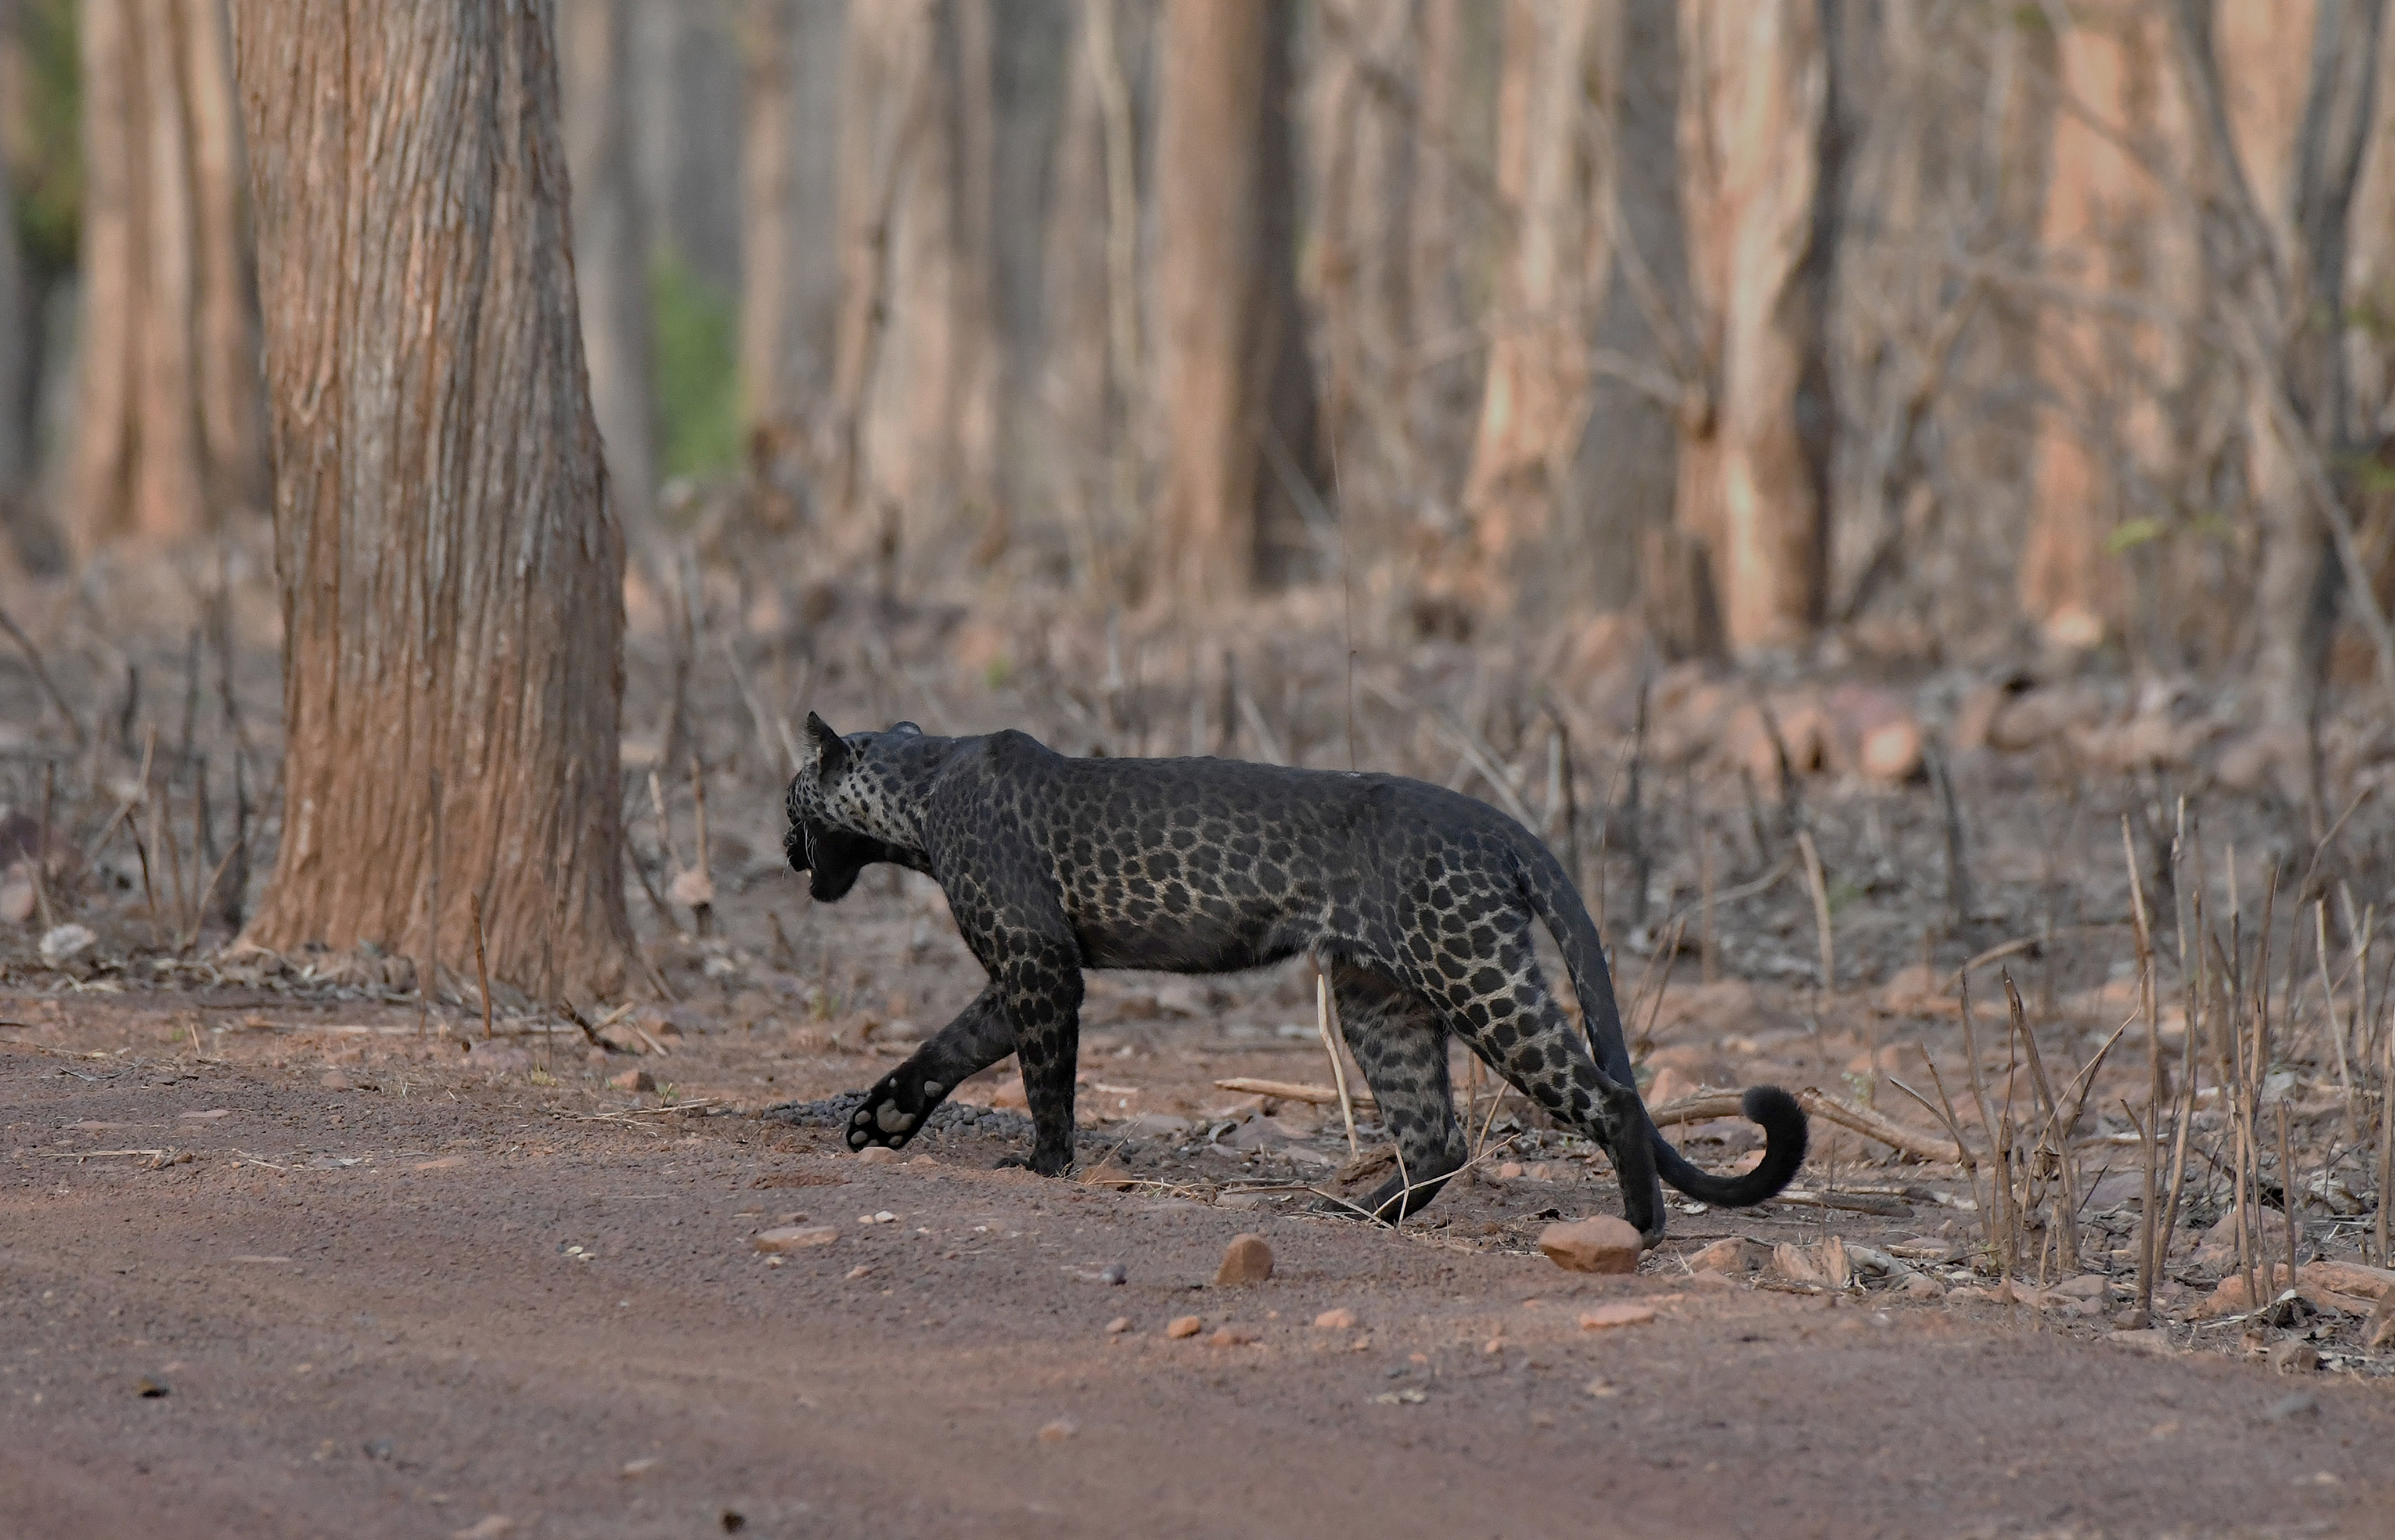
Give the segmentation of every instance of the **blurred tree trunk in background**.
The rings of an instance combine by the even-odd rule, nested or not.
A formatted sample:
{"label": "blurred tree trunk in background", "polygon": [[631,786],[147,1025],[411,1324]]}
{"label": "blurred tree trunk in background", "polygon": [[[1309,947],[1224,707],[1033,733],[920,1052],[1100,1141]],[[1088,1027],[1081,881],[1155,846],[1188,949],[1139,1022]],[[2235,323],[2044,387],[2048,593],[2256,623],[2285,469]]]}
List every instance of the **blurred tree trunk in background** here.
{"label": "blurred tree trunk in background", "polygon": [[744,106],[742,183],[740,346],[738,358],[741,409],[752,430],[794,416],[801,404],[789,374],[789,294],[786,277],[802,236],[795,227],[793,159],[795,155],[797,0],[748,0],[743,11]]}
{"label": "blurred tree trunk in background", "polygon": [[848,91],[844,81],[850,7],[840,0],[743,0],[740,29],[744,65],[741,204],[740,401],[753,461],[761,463],[792,454],[811,468],[820,468],[837,309],[840,292],[840,251],[833,238],[840,194],[840,140]]}
{"label": "blurred tree trunk in background", "polygon": [[76,545],[86,552],[122,538],[167,543],[207,532],[225,510],[258,499],[263,477],[253,289],[242,228],[242,165],[221,0],[91,0],[81,12],[86,191],[83,261],[86,301],[73,517]]}
{"label": "blurred tree trunk in background", "polygon": [[2347,225],[2372,117],[2384,0],[2178,0],[2171,20],[2203,172],[2203,251],[2246,397],[2246,466],[2259,543],[2253,687],[2266,720],[2286,728],[2309,725],[2317,706],[2342,581],[2324,502],[2342,501],[2349,491],[2342,345]]}
{"label": "blurred tree trunk in background", "polygon": [[1303,522],[1319,484],[1316,396],[1296,296],[1293,242],[1296,202],[1290,127],[1290,7],[1264,0],[1166,0],[1158,47],[1158,118],[1156,157],[1157,250],[1152,268],[1158,324],[1152,410],[1160,462],[1156,510],[1158,601],[1189,613],[1246,593],[1262,579],[1285,577],[1303,558]]}
{"label": "blurred tree trunk in background", "polygon": [[1039,398],[1048,339],[1046,266],[1050,227],[1046,213],[1052,202],[1069,77],[1084,71],[1076,37],[1074,0],[1007,0],[996,8],[991,48],[991,128],[989,183],[990,309],[997,354],[993,497],[996,515],[983,533],[1012,533],[1014,509],[1037,509],[1049,501],[1053,476],[1051,428]]}
{"label": "blurred tree trunk in background", "polygon": [[1738,652],[1802,645],[1822,616],[1828,463],[1835,425],[1826,388],[1824,289],[1834,243],[1831,58],[1824,17],[1840,0],[1681,0],[1680,171],[1692,294],[1709,386],[1707,410],[1687,414],[1679,453],[1678,523],[1700,546],[1726,644]]}
{"label": "blurred tree trunk in background", "polygon": [[462,0],[401,7],[240,0],[237,60],[252,158],[271,415],[277,555],[286,631],[284,811],[275,872],[246,940],[273,950],[365,942],[452,966],[473,954],[469,904],[479,902],[492,973],[547,1000],[617,991],[633,954],[623,897],[618,741],[622,682],[623,548],[584,379],[550,7]]}
{"label": "blurred tree trunk in background", "polygon": [[632,160],[632,139],[639,127],[633,114],[629,75],[632,0],[564,0],[559,17],[563,118],[571,188],[576,278],[592,403],[607,462],[609,485],[619,518],[639,543],[651,532],[656,482],[655,418],[651,395],[651,324],[647,266],[651,240]]}
{"label": "blurred tree trunk in background", "polygon": [[1343,514],[1356,549],[1383,550],[1403,527],[1396,521],[1417,499],[1420,478],[1408,410],[1418,335],[1410,273],[1416,168],[1420,154],[1419,101],[1407,99],[1418,75],[1415,0],[1352,0],[1324,6],[1310,113],[1316,207],[1312,285],[1327,372],[1322,387],[1325,436],[1332,436],[1341,455]]}
{"label": "blurred tree trunk in background", "polygon": [[[999,355],[993,298],[996,259],[991,196],[995,128],[990,0],[936,0],[891,42],[899,78],[911,78],[920,119],[906,151],[890,165],[883,331],[870,393],[862,401],[863,496],[883,520],[882,539],[902,538],[915,566],[955,558],[969,541],[977,568],[995,559],[1008,540],[997,476]],[[885,191],[869,183],[847,191],[869,204]]]}
{"label": "blurred tree trunk in background", "polygon": [[2056,62],[2061,105],[2053,128],[2051,174],[2038,233],[2050,272],[2086,295],[2093,303],[2048,303],[2040,313],[2037,340],[2041,375],[2054,401],[2038,425],[2025,538],[2016,579],[2022,611],[2050,646],[2081,650],[2098,644],[2120,618],[2121,585],[2104,548],[2129,493],[2120,480],[2136,473],[2130,444],[2154,445],[2165,365],[2153,321],[2128,321],[2097,308],[2106,296],[2134,305],[2154,298],[2156,224],[2168,217],[2153,163],[2184,139],[2168,103],[2175,94],[2163,18],[2138,0],[2081,7],[2058,39]]}
{"label": "blurred tree trunk in background", "polygon": [[1614,146],[1622,19],[1619,0],[1507,0],[1498,118],[1497,181],[1511,217],[1499,271],[1489,363],[1463,501],[1473,520],[1476,559],[1488,601],[1503,605],[1545,560],[1560,530],[1558,512],[1590,408],[1592,336],[1607,294],[1613,255]]}
{"label": "blurred tree trunk in background", "polygon": [[[34,425],[33,415],[37,355],[33,345],[36,317],[31,285],[20,248],[7,160],[0,156],[0,525],[7,524],[16,499],[22,494],[34,470]],[[9,0],[0,0],[0,31],[10,25]]]}
{"label": "blurred tree trunk in background", "polygon": [[1141,202],[1133,77],[1119,23],[1142,14],[1120,0],[1080,0],[1065,72],[1042,248],[1043,345],[1038,403],[1052,460],[1042,482],[1062,512],[1071,571],[1082,590],[1108,603],[1131,599],[1130,553],[1139,532],[1140,463],[1133,428],[1143,378],[1138,266]]}

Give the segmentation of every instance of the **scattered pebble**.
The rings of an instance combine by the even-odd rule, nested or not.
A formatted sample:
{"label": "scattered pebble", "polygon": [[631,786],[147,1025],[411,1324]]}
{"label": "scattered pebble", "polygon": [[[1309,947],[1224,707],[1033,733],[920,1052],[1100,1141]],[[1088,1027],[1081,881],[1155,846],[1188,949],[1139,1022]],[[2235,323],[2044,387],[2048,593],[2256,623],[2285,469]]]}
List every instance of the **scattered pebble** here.
{"label": "scattered pebble", "polygon": [[1359,1319],[1356,1311],[1351,1309],[1342,1307],[1323,1311],[1314,1319],[1313,1325],[1317,1329],[1344,1331],[1355,1329],[1359,1323]]}
{"label": "scattered pebble", "polygon": [[1234,1347],[1252,1344],[1259,1340],[1259,1335],[1253,1328],[1227,1324],[1217,1329],[1208,1339],[1208,1345],[1216,1348]]}
{"label": "scattered pebble", "polygon": [[867,1226],[892,1223],[895,1221],[896,1216],[890,1211],[880,1211],[871,1214],[859,1216],[857,1223]]}
{"label": "scattered pebble", "polygon": [[627,1462],[621,1468],[620,1474],[626,1479],[635,1479],[645,1475],[660,1468],[664,1462],[657,1456],[647,1456]]}
{"label": "scattered pebble", "polygon": [[1653,1306],[1625,1302],[1618,1302],[1599,1306],[1580,1314],[1578,1323],[1582,1329],[1593,1330],[1611,1329],[1648,1323],[1655,1320],[1658,1312]]}
{"label": "scattered pebble", "polygon": [[1582,1220],[1547,1225],[1537,1241],[1540,1250],[1560,1268],[1580,1272],[1621,1274],[1635,1272],[1643,1248],[1643,1239],[1637,1231],[1624,1220],[1608,1215]]}
{"label": "scattered pebble", "polygon": [[322,1088],[333,1091],[345,1091],[352,1088],[352,1081],[340,1070],[329,1070],[320,1077],[319,1084]]}
{"label": "scattered pebble", "polygon": [[516,1527],[513,1520],[503,1515],[495,1513],[486,1516],[472,1526],[453,1532],[453,1540],[496,1540],[511,1533]]}
{"label": "scattered pebble", "polygon": [[1215,1281],[1217,1285],[1240,1285],[1257,1283],[1271,1279],[1274,1270],[1274,1258],[1269,1245],[1261,1235],[1250,1232],[1236,1235],[1225,1249]]}
{"label": "scattered pebble", "polygon": [[1621,1393],[1619,1387],[1600,1377],[1590,1380],[1583,1388],[1585,1393],[1596,1399],[1609,1399]]}
{"label": "scattered pebble", "polygon": [[145,1377],[137,1381],[134,1388],[136,1395],[143,1399],[162,1399],[171,1394],[167,1386],[150,1378]]}
{"label": "scattered pebble", "polygon": [[1514,1180],[1522,1178],[1525,1174],[1525,1166],[1519,1162],[1508,1161],[1500,1164],[1495,1169],[1494,1174],[1499,1180]]}
{"label": "scattered pebble", "polygon": [[1171,1339],[1182,1339],[1195,1336],[1202,1327],[1200,1317],[1191,1315],[1173,1319],[1165,1328],[1165,1336]]}
{"label": "scattered pebble", "polygon": [[1106,1323],[1105,1331],[1107,1336],[1118,1336],[1129,1332],[1131,1328],[1132,1323],[1129,1316],[1118,1316]]}
{"label": "scattered pebble", "polygon": [[844,1276],[845,1281],[857,1281],[870,1275],[874,1269],[868,1264],[861,1264],[851,1269]]}
{"label": "scattered pebble", "polygon": [[761,1232],[754,1238],[753,1245],[759,1252],[771,1254],[783,1253],[832,1244],[837,1241],[839,1233],[835,1226],[786,1226],[770,1229]]}
{"label": "scattered pebble", "polygon": [[39,954],[46,963],[56,964],[72,958],[92,946],[97,941],[96,933],[86,926],[71,923],[55,927],[43,934],[38,946]]}
{"label": "scattered pebble", "polygon": [[1695,1273],[1744,1274],[1760,1270],[1768,1258],[1767,1247],[1741,1237],[1727,1237],[1713,1243],[1687,1257],[1687,1264]]}
{"label": "scattered pebble", "polygon": [[1051,1422],[1041,1428],[1038,1436],[1039,1441],[1046,1443],[1060,1443],[1069,1440],[1078,1432],[1078,1426],[1072,1419],[1061,1418]]}
{"label": "scattered pebble", "polygon": [[626,1071],[609,1077],[608,1083],[612,1087],[628,1092],[654,1092],[657,1086],[653,1075],[645,1070],[634,1069]]}
{"label": "scattered pebble", "polygon": [[1907,1277],[1899,1290],[1907,1297],[1925,1300],[1934,1300],[1943,1297],[1948,1290],[1942,1283],[1927,1274],[1915,1272]]}
{"label": "scattered pebble", "polygon": [[855,1158],[860,1164],[897,1164],[901,1158],[897,1150],[883,1145],[868,1145],[856,1152]]}

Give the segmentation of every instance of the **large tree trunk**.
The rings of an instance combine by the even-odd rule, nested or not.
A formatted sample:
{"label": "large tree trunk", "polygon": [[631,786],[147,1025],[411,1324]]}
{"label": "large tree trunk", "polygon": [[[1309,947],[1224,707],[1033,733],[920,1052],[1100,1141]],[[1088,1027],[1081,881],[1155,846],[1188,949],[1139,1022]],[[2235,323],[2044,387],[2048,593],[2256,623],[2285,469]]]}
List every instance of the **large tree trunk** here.
{"label": "large tree trunk", "polygon": [[[9,524],[10,505],[23,491],[33,471],[33,411],[36,353],[33,344],[34,315],[30,285],[19,244],[15,218],[0,217],[0,527]],[[0,156],[0,213],[13,213],[7,162]],[[0,32],[10,26],[9,0],[0,0]]]}
{"label": "large tree trunk", "polygon": [[258,414],[257,329],[241,228],[241,162],[220,0],[93,0],[82,12],[86,175],[84,339],[73,521],[77,544],[86,551],[121,539],[170,543],[207,532],[225,509],[256,498],[264,477]]}
{"label": "large tree trunk", "polygon": [[559,17],[563,117],[572,194],[575,268],[593,411],[600,428],[615,509],[628,531],[649,529],[656,480],[655,417],[651,394],[651,330],[647,269],[650,241],[632,157],[633,119],[630,86],[631,0],[566,0]]}
{"label": "large tree trunk", "polygon": [[2347,225],[2373,110],[2384,0],[2305,0],[2288,5],[2257,0],[2176,0],[2172,31],[2190,99],[2205,184],[2204,255],[2220,292],[2220,309],[2246,395],[2247,477],[2256,509],[2260,564],[2256,594],[2257,645],[2252,681],[2266,721],[2289,729],[2308,725],[2317,708],[2341,581],[2326,503],[2345,496],[2343,309]]}
{"label": "large tree trunk", "polygon": [[1323,7],[1322,59],[1315,72],[1312,110],[1316,217],[1312,278],[1327,372],[1323,384],[1324,434],[1336,441],[1342,459],[1342,512],[1352,548],[1375,553],[1390,549],[1395,521],[1418,500],[1418,473],[1408,413],[1416,335],[1410,272],[1413,190],[1420,141],[1419,101],[1399,97],[1418,75],[1414,0],[1353,0]]}
{"label": "large tree trunk", "polygon": [[809,435],[821,427],[821,404],[830,383],[834,322],[840,283],[838,243],[825,237],[839,215],[839,155],[849,7],[840,0],[745,0],[742,41],[746,59],[741,207],[742,290],[739,362],[743,409],[752,434],[752,452],[818,454]]}
{"label": "large tree trunk", "polygon": [[1303,537],[1291,537],[1319,483],[1314,389],[1296,301],[1291,229],[1295,202],[1289,127],[1289,8],[1267,0],[1166,0],[1158,54],[1160,72],[1157,157],[1156,385],[1151,399],[1162,459],[1157,515],[1158,601],[1190,612],[1245,592],[1294,563]]}
{"label": "large tree trunk", "polygon": [[[2104,550],[2128,495],[2119,467],[2154,464],[2167,433],[2159,421],[2171,381],[2160,326],[2067,301],[2045,306],[2036,326],[2040,371],[2057,404],[2040,422],[2033,455],[2028,527],[2016,579],[2021,609],[2049,645],[2073,650],[2094,646],[2123,617],[2122,568]],[[2171,219],[2152,162],[2179,141],[2163,20],[2137,0],[2081,7],[2057,41],[2057,68],[2062,106],[2052,127],[2052,167],[2038,235],[2049,270],[2087,295],[2120,296],[2134,306],[2158,303],[2163,228]]]}
{"label": "large tree trunk", "polygon": [[1710,387],[1710,409],[1684,415],[1676,520],[1702,549],[1726,643],[1739,652],[1803,645],[1820,618],[1824,596],[1827,472],[1833,425],[1822,338],[1834,178],[1828,162],[1832,76],[1825,19],[1839,0],[1681,0],[1680,167],[1692,291]]}
{"label": "large tree trunk", "polygon": [[586,387],[572,259],[551,8],[465,0],[401,7],[240,0],[236,51],[253,169],[261,288],[276,297],[266,322],[277,556],[286,634],[284,833],[271,884],[246,938],[271,950],[368,942],[453,966],[472,954],[478,907],[493,974],[547,999],[619,990],[632,954],[621,869],[618,758],[624,553]]}
{"label": "large tree trunk", "polygon": [[1473,520],[1477,559],[1491,600],[1515,595],[1547,559],[1590,403],[1592,340],[1610,274],[1616,103],[1622,20],[1618,0],[1507,0],[1498,122],[1498,180],[1513,219],[1499,277],[1494,333],[1463,502]]}

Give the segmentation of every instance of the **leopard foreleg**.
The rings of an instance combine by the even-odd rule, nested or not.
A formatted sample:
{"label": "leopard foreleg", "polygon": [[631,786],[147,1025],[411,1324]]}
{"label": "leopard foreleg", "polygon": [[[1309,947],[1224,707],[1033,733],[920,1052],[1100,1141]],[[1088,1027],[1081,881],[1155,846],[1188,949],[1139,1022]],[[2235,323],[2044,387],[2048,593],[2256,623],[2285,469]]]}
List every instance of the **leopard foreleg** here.
{"label": "leopard foreleg", "polygon": [[1006,940],[1007,958],[999,970],[998,983],[1014,1028],[1015,1049],[1035,1134],[1033,1150],[1025,1164],[1042,1176],[1060,1176],[1070,1168],[1074,1155],[1074,1101],[1078,1034],[1078,1012],[1084,993],[1078,951],[1070,939],[1020,933]]}
{"label": "leopard foreleg", "polygon": [[1015,1051],[1014,1034],[1002,993],[994,982],[903,1063],[871,1087],[852,1117],[846,1138],[852,1150],[877,1144],[895,1149],[907,1144],[936,1108],[963,1081]]}

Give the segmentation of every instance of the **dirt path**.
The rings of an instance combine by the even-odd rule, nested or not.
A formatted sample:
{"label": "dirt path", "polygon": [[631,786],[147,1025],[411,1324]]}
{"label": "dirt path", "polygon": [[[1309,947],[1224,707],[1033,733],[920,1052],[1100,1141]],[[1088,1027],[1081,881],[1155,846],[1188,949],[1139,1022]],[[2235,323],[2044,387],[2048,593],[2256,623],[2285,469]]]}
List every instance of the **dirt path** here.
{"label": "dirt path", "polygon": [[[973,1131],[932,1139],[928,1162],[871,1165],[831,1152],[827,1138],[741,1116],[580,1109],[553,1089],[432,1063],[325,1073],[321,1057],[224,1062],[165,1054],[157,1018],[77,1017],[0,1057],[0,1484],[11,1535],[861,1534],[2387,1534],[2395,1524],[2395,1395],[2347,1378],[2296,1387],[2243,1362],[2134,1353],[2005,1309],[1797,1297],[1687,1278],[1674,1259],[1692,1242],[1743,1227],[1688,1217],[1639,1279],[1582,1280],[1534,1257],[1262,1208],[1243,1212],[987,1170],[1005,1141]],[[1250,1289],[1210,1286],[1224,1242],[1248,1228],[1270,1237],[1278,1274]],[[772,1264],[752,1250],[754,1231],[795,1213],[839,1228],[838,1241]],[[1583,1331],[1581,1311],[1617,1297],[1653,1304],[1652,1324]],[[1198,1338],[1167,1341],[1169,1319],[1201,1316]],[[92,1151],[188,1150],[176,1165]],[[1343,1306],[1359,1326],[1318,1331],[1316,1315]],[[1211,1346],[1224,1323],[1258,1340]]]}

